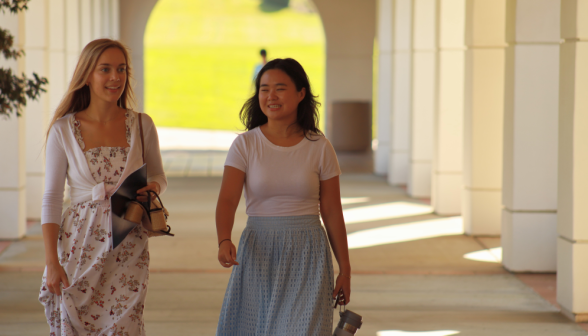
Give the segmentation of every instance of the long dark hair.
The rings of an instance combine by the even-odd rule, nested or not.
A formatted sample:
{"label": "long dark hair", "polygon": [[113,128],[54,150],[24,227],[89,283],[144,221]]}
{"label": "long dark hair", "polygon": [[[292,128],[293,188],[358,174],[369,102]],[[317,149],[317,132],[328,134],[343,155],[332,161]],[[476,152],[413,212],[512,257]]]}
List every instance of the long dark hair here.
{"label": "long dark hair", "polygon": [[312,134],[324,135],[318,127],[319,123],[319,117],[318,108],[320,104],[316,99],[311,90],[310,83],[307,75],[300,63],[290,57],[284,59],[275,59],[267,63],[259,72],[255,81],[255,92],[253,96],[246,101],[241,110],[239,115],[242,122],[247,130],[251,130],[268,122],[268,118],[262,111],[259,102],[260,80],[265,72],[272,69],[279,69],[288,75],[295,85],[299,93],[304,87],[306,92],[302,101],[298,104],[297,111],[297,118],[296,122],[302,129],[307,138]]}

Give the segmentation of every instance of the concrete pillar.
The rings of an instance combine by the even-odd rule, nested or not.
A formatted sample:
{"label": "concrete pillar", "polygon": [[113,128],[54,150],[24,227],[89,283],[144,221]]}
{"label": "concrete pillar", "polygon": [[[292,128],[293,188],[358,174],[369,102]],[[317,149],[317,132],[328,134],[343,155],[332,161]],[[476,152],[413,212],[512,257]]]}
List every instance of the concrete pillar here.
{"label": "concrete pillar", "polygon": [[587,0],[562,0],[561,15],[561,36],[564,42],[560,45],[559,100],[559,145],[558,149],[559,161],[558,171],[557,268],[557,300],[566,315],[576,321],[588,322],[588,269],[585,264],[588,259],[588,212],[585,207],[588,202],[588,179],[586,178],[588,169],[588,101],[586,93],[588,89],[588,11]]}
{"label": "concrete pillar", "polygon": [[388,166],[388,182],[393,185],[406,185],[408,181],[408,172],[410,164],[410,154],[409,156],[411,130],[410,126],[412,103],[412,77],[411,73],[412,65],[412,0],[395,0],[393,10],[394,14],[393,27],[394,32],[393,41],[393,69],[392,74],[393,78],[392,89],[392,128],[390,137],[391,141],[391,151],[389,156],[390,162]]}
{"label": "concrete pillar", "polygon": [[48,71],[48,77],[49,82],[48,89],[46,94],[49,100],[49,108],[51,115],[53,115],[65,92],[69,79],[65,79],[66,69],[66,27],[65,20],[66,22],[65,0],[50,0],[50,4],[48,7],[48,17],[50,18],[47,25],[48,29],[48,41],[49,57],[48,62],[49,66]]}
{"label": "concrete pillar", "polygon": [[113,39],[119,40],[120,38],[120,5],[119,0],[109,0],[110,2],[110,14],[109,12],[110,20],[109,19],[110,28],[109,26],[110,32],[110,37]]}
{"label": "concrete pillar", "polygon": [[560,0],[514,0],[507,3],[507,36],[505,92],[504,145],[502,232],[503,264],[510,271],[556,272],[557,215],[558,113],[560,21]]}
{"label": "concrete pillar", "polygon": [[[38,100],[29,100],[23,117],[26,124],[26,201],[26,217],[35,220],[40,220],[45,181],[44,150],[45,135],[47,130],[48,113],[48,100],[46,95],[42,94]],[[24,60],[26,69],[25,73],[29,76],[34,72],[41,76],[47,77],[48,70],[47,34],[39,34],[47,31],[47,1],[42,0],[30,3],[24,14],[25,32],[25,41],[24,45],[25,55]]]}
{"label": "concrete pillar", "polygon": [[[26,160],[25,129],[25,118],[13,115],[9,118],[0,118],[0,154],[2,158],[0,162],[0,205],[1,226],[0,224],[0,239],[15,239],[22,238],[26,232]],[[16,48],[24,49],[24,28],[25,24],[24,13],[12,14],[6,11],[4,13],[0,12],[0,21],[3,29],[7,29],[14,37],[14,44]],[[22,57],[18,61],[5,59],[0,56],[0,67],[11,68],[14,74],[20,74],[24,71],[25,63]]]}
{"label": "concrete pillar", "polygon": [[465,80],[464,74],[465,66],[465,18],[466,0],[440,0],[439,4],[438,33],[439,37],[437,59],[438,72],[437,85],[437,104],[435,114],[434,148],[431,202],[436,213],[442,215],[452,215],[461,213],[462,203],[463,177],[462,173],[463,165],[463,131]]}
{"label": "concrete pillar", "polygon": [[377,133],[378,147],[375,153],[375,163],[374,165],[375,173],[379,175],[385,175],[388,173],[389,157],[391,149],[390,142],[392,122],[391,123],[392,110],[393,50],[393,32],[392,25],[394,20],[393,15],[393,0],[378,0],[378,12],[377,36],[378,46],[377,109]]}
{"label": "concrete pillar", "polygon": [[353,101],[372,102],[373,45],[376,28],[376,0],[339,0],[335,6],[331,0],[313,0],[321,16],[326,38],[326,96],[322,100],[326,105],[326,131],[328,137],[330,129],[329,121],[332,111],[332,101]]}
{"label": "concrete pillar", "polygon": [[65,7],[66,12],[65,19],[65,73],[66,85],[69,85],[69,81],[71,81],[79,56],[84,45],[82,45],[82,23],[80,14],[81,8],[79,0],[66,0]]}
{"label": "concrete pillar", "polygon": [[101,11],[102,15],[101,25],[102,37],[106,37],[111,38],[111,11],[110,7],[111,3],[110,0],[100,0],[102,5]]}
{"label": "concrete pillar", "polygon": [[107,35],[103,28],[104,27],[103,23],[104,17],[104,5],[103,7],[104,0],[92,0],[91,9],[92,35],[92,40],[100,38],[107,37]]}
{"label": "concrete pillar", "polygon": [[92,19],[93,21],[92,10],[92,1],[88,1],[80,0],[79,3],[80,20],[79,18],[80,26],[80,44],[82,49],[86,45],[93,40],[93,26]]}
{"label": "concrete pillar", "polygon": [[408,183],[408,193],[413,197],[431,197],[431,184],[433,149],[434,115],[436,103],[436,96],[435,87],[436,83],[437,25],[437,0],[414,0],[413,7],[413,21],[412,88],[412,99],[411,142],[410,163]]}
{"label": "concrete pillar", "polygon": [[119,26],[120,40],[131,49],[131,55],[135,80],[136,84],[134,88],[137,104],[136,111],[144,111],[144,62],[143,58],[144,52],[144,36],[146,25],[152,10],[158,0],[125,0],[119,2]]}
{"label": "concrete pillar", "polygon": [[466,0],[466,50],[464,116],[464,166],[463,170],[464,180],[464,188],[462,198],[463,206],[462,211],[465,233],[472,235],[499,235],[501,226],[502,158],[504,96],[505,39],[506,0]]}

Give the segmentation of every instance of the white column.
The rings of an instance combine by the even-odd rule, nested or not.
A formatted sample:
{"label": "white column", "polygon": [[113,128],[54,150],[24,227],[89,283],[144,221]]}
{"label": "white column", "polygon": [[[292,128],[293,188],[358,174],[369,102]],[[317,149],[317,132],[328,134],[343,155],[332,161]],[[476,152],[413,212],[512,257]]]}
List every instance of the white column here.
{"label": "white column", "polygon": [[438,71],[437,88],[437,104],[435,114],[434,152],[431,202],[436,213],[442,215],[460,214],[462,209],[463,170],[463,149],[464,88],[465,54],[465,7],[466,0],[440,0],[438,30],[439,37],[437,59]]}
{"label": "white column", "polygon": [[103,15],[104,17],[103,10],[103,4],[104,0],[92,0],[91,17],[92,15],[92,40],[101,38],[106,37],[103,30]]}
{"label": "white column", "polygon": [[585,264],[588,259],[588,181],[588,103],[586,92],[588,92],[588,68],[586,60],[588,59],[588,7],[585,0],[563,0],[561,10],[561,36],[564,40],[560,47],[559,108],[559,130],[558,203],[557,231],[558,235],[557,252],[557,300],[565,314],[577,322],[588,322],[588,269]]}
{"label": "white column", "polygon": [[393,60],[393,31],[392,27],[393,19],[393,0],[378,0],[378,23],[377,28],[378,52],[379,56],[378,63],[377,110],[377,134],[378,146],[374,157],[375,161],[374,168],[376,174],[381,175],[387,175],[388,169],[390,150],[390,145],[392,105],[392,82],[393,76],[392,72]]}
{"label": "white column", "polygon": [[[26,161],[25,130],[25,118],[12,114],[10,118],[0,118],[0,154],[2,158],[0,162],[0,206],[1,223],[0,228],[0,239],[15,239],[22,238],[26,232]],[[20,30],[24,25],[24,14],[12,14],[7,11],[4,13],[0,12],[0,21],[3,29],[7,29],[14,37],[14,47],[19,48],[24,48],[24,32]],[[24,70],[24,61],[7,60],[0,56],[0,67],[12,69],[13,73],[20,75]]]}
{"label": "white column", "polygon": [[158,0],[125,0],[119,2],[119,31],[120,37],[118,38],[131,49],[131,55],[136,85],[134,88],[137,104],[136,111],[144,111],[144,101],[143,97],[144,87],[144,64],[143,60],[144,52],[144,34],[146,25],[152,10]]}
{"label": "white column", "polygon": [[464,188],[462,198],[463,206],[462,210],[465,233],[472,235],[500,235],[501,221],[502,156],[504,96],[505,29],[506,0],[466,0],[466,45],[468,49],[466,53],[464,115],[464,166],[463,170],[464,180]]}
{"label": "white column", "polygon": [[49,108],[51,115],[53,115],[65,92],[68,81],[65,77],[66,71],[66,45],[65,40],[66,34],[65,17],[65,0],[51,0],[48,8],[49,12],[48,31],[49,64],[48,73],[48,79],[49,83],[47,93],[49,101]]}
{"label": "white column", "polygon": [[110,0],[101,0],[101,11],[102,15],[101,28],[102,33],[101,36],[102,37],[112,38],[111,31],[111,17]]}
{"label": "white column", "polygon": [[65,58],[65,69],[66,89],[73,76],[74,71],[80,54],[83,47],[81,44],[81,28],[80,5],[79,0],[66,0],[65,7],[66,11],[65,22],[65,47],[66,51]]}
{"label": "white column", "polygon": [[109,0],[110,2],[110,35],[112,39],[120,40],[120,5],[119,0]]}
{"label": "white column", "polygon": [[[27,194],[26,215],[28,219],[40,220],[43,193],[45,181],[44,150],[45,135],[47,130],[48,112],[48,102],[47,95],[42,93],[39,100],[28,100],[24,118],[26,125],[26,178]],[[25,21],[25,45],[24,49],[26,54],[24,58],[27,77],[34,72],[43,77],[47,77],[47,35],[38,32],[45,32],[47,25],[47,0],[31,2],[24,13]]]}
{"label": "white column", "polygon": [[412,78],[411,74],[412,64],[412,0],[395,0],[393,9],[394,13],[393,28],[394,32],[393,41],[393,57],[392,112],[391,151],[389,156],[390,162],[388,166],[388,182],[393,185],[406,185],[408,181],[408,172],[410,164],[410,137],[411,131],[410,126],[412,103]]}
{"label": "white column", "polygon": [[502,233],[503,265],[511,271],[525,271],[544,272],[556,270],[557,210],[558,115],[560,16],[560,0],[517,0],[507,4],[507,41],[509,45],[506,52],[504,147]]}
{"label": "white column", "polygon": [[79,0],[80,32],[80,44],[82,49],[91,41],[94,39],[93,28],[93,16],[92,14],[93,2],[97,0]]}
{"label": "white column", "polygon": [[408,193],[413,197],[431,197],[431,184],[433,149],[434,115],[436,103],[436,95],[435,91],[436,77],[437,25],[437,0],[414,0],[413,15],[413,33],[412,96],[411,141],[410,164],[408,184]]}

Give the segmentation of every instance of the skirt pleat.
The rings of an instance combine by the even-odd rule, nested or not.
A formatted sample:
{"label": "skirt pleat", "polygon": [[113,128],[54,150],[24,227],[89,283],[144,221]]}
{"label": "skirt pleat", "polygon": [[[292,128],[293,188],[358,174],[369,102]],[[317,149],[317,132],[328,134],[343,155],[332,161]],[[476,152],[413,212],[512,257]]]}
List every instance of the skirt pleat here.
{"label": "skirt pleat", "polygon": [[234,266],[226,292],[218,324],[217,335],[270,335],[274,336],[287,335],[331,335],[333,312],[331,305],[331,296],[333,289],[333,268],[329,244],[318,215],[307,215],[303,216],[273,217],[249,217],[246,228],[241,236],[237,256],[238,266]]}

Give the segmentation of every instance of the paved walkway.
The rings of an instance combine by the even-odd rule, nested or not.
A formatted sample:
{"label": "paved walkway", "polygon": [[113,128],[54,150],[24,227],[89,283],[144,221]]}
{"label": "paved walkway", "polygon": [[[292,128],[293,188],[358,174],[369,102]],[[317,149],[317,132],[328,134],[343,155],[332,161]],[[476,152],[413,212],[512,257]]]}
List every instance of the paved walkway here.
{"label": "paved walkway", "polygon": [[[505,271],[499,264],[499,238],[476,239],[459,234],[460,218],[442,218],[432,214],[427,204],[406,197],[403,190],[388,186],[383,179],[370,175],[345,174],[342,178],[342,192],[350,244],[355,247],[349,252],[353,269],[352,302],[348,308],[364,316],[364,325],[357,335],[399,336],[404,335],[443,336],[447,335],[512,336],[584,336],[588,334],[580,325],[569,321],[551,304],[515,276]],[[156,238],[151,240],[151,276],[145,311],[146,327],[149,335],[213,335],[230,273],[218,265],[214,218],[214,211],[220,183],[219,177],[171,177],[168,190],[163,198],[170,211],[175,238]],[[31,225],[27,238],[13,243],[0,254],[0,335],[48,335],[48,330],[41,305],[36,300],[44,263],[42,236],[39,223]],[[237,214],[233,239],[237,241],[246,219],[242,202]]]}
{"label": "paved walkway", "polygon": [[222,176],[223,169],[228,150],[233,141],[239,132],[216,130],[206,130],[162,127],[158,127],[158,132],[164,168],[168,177]]}

